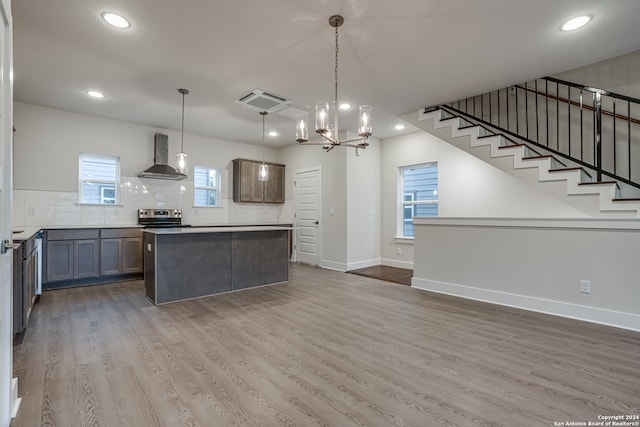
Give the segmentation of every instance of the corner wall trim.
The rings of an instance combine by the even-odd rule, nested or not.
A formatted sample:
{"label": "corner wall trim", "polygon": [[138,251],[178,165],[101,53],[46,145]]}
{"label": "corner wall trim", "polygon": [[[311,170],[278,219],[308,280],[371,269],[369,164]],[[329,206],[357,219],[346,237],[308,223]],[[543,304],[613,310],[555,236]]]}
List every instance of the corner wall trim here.
{"label": "corner wall trim", "polygon": [[585,306],[515,294],[507,293],[462,285],[441,282],[413,277],[411,286],[417,289],[439,293],[516,308],[604,325],[640,332],[640,315],[615,311],[595,307]]}

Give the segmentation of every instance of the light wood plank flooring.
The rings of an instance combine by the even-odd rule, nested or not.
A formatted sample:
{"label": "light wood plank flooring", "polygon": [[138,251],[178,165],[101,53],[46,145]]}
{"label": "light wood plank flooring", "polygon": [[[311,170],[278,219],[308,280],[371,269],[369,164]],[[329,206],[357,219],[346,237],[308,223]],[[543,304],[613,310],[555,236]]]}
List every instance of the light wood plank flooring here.
{"label": "light wood plank flooring", "polygon": [[13,426],[395,426],[553,426],[555,421],[598,421],[598,415],[640,414],[640,334],[622,330],[434,294],[365,277],[292,264],[289,283],[156,307],[146,301],[141,281],[51,291],[43,294],[21,344],[14,349],[14,364],[23,402]]}

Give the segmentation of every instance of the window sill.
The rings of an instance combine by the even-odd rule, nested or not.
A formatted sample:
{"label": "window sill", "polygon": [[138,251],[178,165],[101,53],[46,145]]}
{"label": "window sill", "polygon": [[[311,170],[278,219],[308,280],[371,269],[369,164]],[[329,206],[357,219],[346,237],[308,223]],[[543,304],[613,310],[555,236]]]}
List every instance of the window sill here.
{"label": "window sill", "polygon": [[91,203],[85,203],[77,202],[79,203],[75,203],[75,205],[80,206],[98,206],[117,207],[122,207],[125,205],[119,204],[111,204]]}
{"label": "window sill", "polygon": [[397,236],[395,237],[394,238],[394,242],[398,244],[401,244],[414,245],[414,237]]}
{"label": "window sill", "polygon": [[192,206],[194,209],[197,208],[206,208],[204,209],[214,208],[215,210],[215,208],[219,209],[224,207],[223,206],[219,206],[205,205],[196,205]]}

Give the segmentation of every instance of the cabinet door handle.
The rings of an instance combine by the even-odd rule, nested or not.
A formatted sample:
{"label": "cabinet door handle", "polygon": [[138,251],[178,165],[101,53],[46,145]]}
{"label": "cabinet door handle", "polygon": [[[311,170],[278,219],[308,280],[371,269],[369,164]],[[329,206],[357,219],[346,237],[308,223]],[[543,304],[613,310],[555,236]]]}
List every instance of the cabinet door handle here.
{"label": "cabinet door handle", "polygon": [[4,254],[8,252],[9,250],[16,249],[20,246],[20,243],[12,243],[10,240],[6,239],[2,241],[2,244],[0,248],[0,254]]}

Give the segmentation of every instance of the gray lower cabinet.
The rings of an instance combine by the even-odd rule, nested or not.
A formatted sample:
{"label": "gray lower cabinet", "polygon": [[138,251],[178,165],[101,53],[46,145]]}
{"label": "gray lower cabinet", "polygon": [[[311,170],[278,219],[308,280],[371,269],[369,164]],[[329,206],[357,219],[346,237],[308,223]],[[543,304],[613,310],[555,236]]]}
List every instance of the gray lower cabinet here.
{"label": "gray lower cabinet", "polygon": [[99,249],[99,229],[83,229],[81,230],[47,230],[46,235],[47,242],[46,246],[45,277],[45,282],[56,282],[99,277]]}
{"label": "gray lower cabinet", "polygon": [[13,251],[13,299],[14,303],[13,312],[13,330],[14,334],[22,332],[27,326],[34,303],[35,305],[38,277],[38,249],[35,241],[36,237],[33,237],[20,243]]}
{"label": "gray lower cabinet", "polygon": [[107,282],[115,276],[134,274],[141,274],[143,270],[142,249],[142,231],[138,228],[110,228],[108,229],[79,229],[47,230],[46,235],[44,275],[44,283],[54,283],[53,287],[57,287],[56,283],[62,283],[62,287],[76,283],[90,283]]}
{"label": "gray lower cabinet", "polygon": [[103,229],[101,232],[101,276],[143,273],[142,237],[142,231],[139,229]]}

